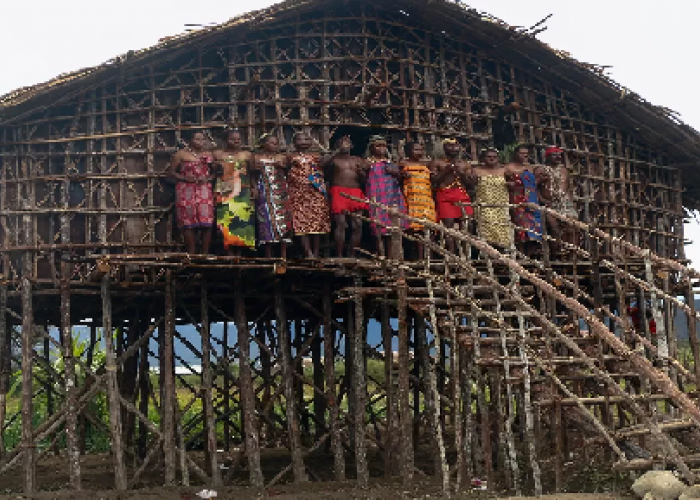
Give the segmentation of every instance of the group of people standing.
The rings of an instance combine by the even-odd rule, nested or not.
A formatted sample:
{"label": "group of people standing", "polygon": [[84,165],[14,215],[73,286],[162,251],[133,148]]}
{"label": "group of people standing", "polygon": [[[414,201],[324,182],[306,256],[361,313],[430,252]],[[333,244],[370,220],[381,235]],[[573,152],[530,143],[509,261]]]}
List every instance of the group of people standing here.
{"label": "group of people standing", "polygon": [[[354,256],[362,241],[362,217],[352,217],[353,213],[369,218],[377,254],[392,257],[387,238],[394,222],[384,207],[391,206],[410,217],[398,221],[406,231],[423,231],[424,220],[467,230],[466,221],[474,219],[478,233],[491,244],[506,249],[516,244],[529,256],[536,254],[542,239],[542,224],[546,222],[555,237],[566,239],[556,218],[543,216],[536,206],[544,205],[571,217],[576,217],[569,174],[562,161],[564,152],[556,147],[547,148],[545,165],[530,165],[530,147],[518,145],[509,164],[501,165],[497,149],[488,148],[482,152],[481,163],[474,167],[462,158],[462,147],[456,139],[443,140],[444,156],[428,161],[423,143],[410,142],[405,145],[404,158],[395,163],[391,159],[386,140],[380,136],[371,136],[364,158],[352,155],[353,143],[347,135],[337,140],[334,154],[322,155],[314,151],[312,138],[307,133],[297,133],[293,138],[294,152],[282,154],[277,136],[265,134],[261,137],[255,154],[243,147],[241,132],[227,130],[224,147],[210,151],[204,133],[192,132],[187,145],[172,157],[169,173],[176,186],[177,223],[183,232],[188,253],[209,254],[214,226],[219,229],[226,252],[238,256],[242,248],[263,248],[266,257],[273,257],[273,247],[279,246],[281,258],[286,258],[288,245],[298,236],[306,258],[320,257],[321,235],[333,233],[336,256]],[[418,258],[423,258],[423,248],[418,245]],[[348,227],[350,231],[349,245],[345,241]]]}

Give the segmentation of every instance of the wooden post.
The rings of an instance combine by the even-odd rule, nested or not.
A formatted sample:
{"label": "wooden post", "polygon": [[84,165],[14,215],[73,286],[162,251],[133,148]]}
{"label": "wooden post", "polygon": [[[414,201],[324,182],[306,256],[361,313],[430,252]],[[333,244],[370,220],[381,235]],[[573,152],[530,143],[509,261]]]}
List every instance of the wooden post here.
{"label": "wooden post", "polygon": [[400,422],[399,433],[399,460],[400,474],[405,483],[412,479],[414,464],[412,434],[412,421],[410,408],[409,371],[409,335],[407,323],[407,285],[404,271],[401,266],[402,260],[402,235],[397,214],[392,212],[392,255],[399,258],[396,281],[398,297],[398,391],[397,397],[399,422]]}
{"label": "wooden post", "polygon": [[[136,352],[124,360],[122,375],[120,379],[120,387],[123,397],[132,404],[136,405],[136,396],[138,372],[138,357]],[[136,306],[131,322],[125,330],[126,346],[127,349],[137,341],[141,330],[143,326],[141,318],[142,314],[142,310]],[[136,423],[136,416],[126,408],[122,408],[122,418],[125,436],[124,442],[127,449],[133,448]],[[118,351],[120,357],[123,353]]]}
{"label": "wooden post", "polygon": [[[139,411],[144,415],[148,415],[149,398],[151,389],[149,363],[149,349],[148,342],[145,342],[140,349],[139,356],[139,373],[138,377],[139,389]],[[138,454],[141,459],[145,459],[147,454],[147,436],[148,430],[144,421],[139,421],[138,448]]]}
{"label": "wooden post", "polygon": [[103,320],[103,336],[105,341],[107,381],[107,389],[109,404],[111,439],[112,450],[114,455],[115,481],[116,490],[127,490],[127,479],[124,461],[124,454],[121,416],[120,395],[117,380],[116,354],[113,343],[112,332],[112,315],[109,272],[102,277],[101,292]]}
{"label": "wooden post", "polygon": [[[55,411],[54,400],[53,376],[49,373],[45,373],[45,378],[43,382],[45,395],[46,395],[46,410],[48,415],[53,415]],[[42,357],[43,355],[43,365],[47,368],[51,367],[50,346],[49,338],[44,337],[43,342]],[[55,440],[51,447],[55,455],[60,454]],[[37,327],[45,332],[46,328],[43,326]]]}
{"label": "wooden post", "polygon": [[224,448],[226,452],[231,453],[231,424],[230,420],[231,410],[231,379],[229,353],[229,322],[227,317],[223,323],[222,344],[222,356],[224,372],[223,379],[223,401],[225,418],[223,423],[224,441]]}
{"label": "wooden post", "polygon": [[[87,348],[86,361],[86,365],[92,370],[94,358],[94,352],[97,341],[97,330],[94,319],[90,325],[90,340]],[[81,414],[79,419],[80,433],[80,448],[81,454],[85,454],[86,450],[86,444],[88,428],[90,424],[84,414]],[[85,386],[87,387],[94,383],[94,378],[88,375],[85,380]]]}
{"label": "wooden post", "polygon": [[331,294],[329,283],[324,283],[324,293],[322,298],[323,316],[324,352],[325,386],[328,403],[328,428],[331,435],[331,445],[334,461],[334,477],[336,481],[345,481],[345,463],[344,452],[340,433],[339,406],[336,387],[335,366],[335,328],[332,323]]}
{"label": "wooden post", "polygon": [[7,396],[11,374],[11,328],[8,328],[7,321],[7,286],[3,276],[0,286],[0,458],[4,458],[5,448],[2,431],[4,424],[7,407]]}
{"label": "wooden post", "polygon": [[174,412],[175,398],[173,339],[175,328],[175,304],[173,275],[171,270],[167,270],[165,278],[165,324],[161,337],[161,362],[160,371],[162,383],[161,392],[161,423],[163,438],[163,447],[165,463],[165,486],[174,486],[176,479],[175,426]]}
{"label": "wooden post", "polygon": [[[34,323],[33,312],[32,283],[28,274],[23,274],[21,284],[22,320],[22,347],[21,352],[22,386],[22,447],[24,451],[24,493],[28,496],[33,495],[36,490],[36,450],[33,435],[33,427],[32,423],[33,413],[33,361]],[[29,255],[25,255],[25,260],[29,260]]]}
{"label": "wooden post", "polygon": [[321,439],[324,434],[324,430],[321,423],[325,421],[325,415],[327,407],[327,400],[325,396],[325,381],[322,360],[322,346],[323,340],[319,333],[320,325],[317,321],[314,331],[309,334],[315,335],[311,345],[312,362],[313,368],[313,384],[315,388],[313,400],[314,410],[315,432],[315,440]]}
{"label": "wooden post", "polygon": [[[209,454],[209,465],[213,488],[221,486],[221,476],[217,458],[217,450],[216,427],[214,413],[214,406],[212,384],[211,347],[208,294],[206,278],[202,276],[201,281],[200,303],[202,350],[202,394],[205,423],[206,443],[206,448]],[[176,399],[175,404],[179,405]]]}
{"label": "wooden post", "polygon": [[277,332],[279,339],[279,356],[281,367],[287,415],[288,439],[289,439],[295,482],[304,482],[308,481],[305,470],[302,447],[300,439],[298,418],[294,395],[293,367],[291,363],[291,347],[284,300],[282,295],[280,282],[275,284],[275,303]]}
{"label": "wooden post", "polygon": [[[245,446],[251,483],[254,488],[261,488],[265,485],[260,463],[260,451],[255,392],[250,364],[250,343],[251,339],[246,316],[245,299],[241,291],[240,277],[236,278],[234,285],[234,317],[236,326],[239,348],[240,402],[242,409],[245,432]],[[226,397],[230,397],[227,392]]]}
{"label": "wooden post", "polygon": [[385,407],[386,417],[386,431],[384,437],[384,470],[385,476],[390,476],[396,474],[398,470],[398,457],[396,451],[396,445],[398,430],[398,424],[396,412],[396,394],[394,376],[394,365],[392,339],[393,337],[390,322],[390,311],[388,301],[388,297],[386,293],[380,305],[382,342],[384,353],[384,359],[386,394],[386,403]]}
{"label": "wooden post", "polygon": [[[356,470],[359,487],[363,489],[369,487],[369,473],[366,454],[365,420],[367,401],[367,386],[364,351],[365,341],[363,298],[358,292],[355,296],[355,312],[354,331],[348,331],[348,335],[354,335],[352,363],[355,409],[353,417],[354,423]],[[355,277],[355,288],[360,289],[362,285],[361,278]]]}
{"label": "wooden post", "polygon": [[73,351],[73,343],[71,327],[70,278],[68,263],[62,260],[60,265],[61,269],[61,287],[60,291],[61,297],[60,313],[61,319],[61,338],[63,349],[63,356],[65,379],[66,404],[67,408],[66,417],[66,436],[67,454],[71,488],[75,490],[81,490],[81,484],[80,451],[77,424],[77,392]]}

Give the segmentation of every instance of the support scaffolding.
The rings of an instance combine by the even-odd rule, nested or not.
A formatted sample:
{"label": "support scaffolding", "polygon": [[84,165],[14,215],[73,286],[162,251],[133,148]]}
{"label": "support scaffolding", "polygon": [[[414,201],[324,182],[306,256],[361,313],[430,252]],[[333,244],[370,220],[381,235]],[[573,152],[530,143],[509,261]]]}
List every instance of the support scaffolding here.
{"label": "support scaffolding", "polygon": [[[583,64],[494,19],[444,0],[358,0],[351,2],[291,0],[262,12],[119,58],[108,64],[0,99],[0,488],[31,494],[48,486],[36,467],[66,453],[51,482],[76,490],[91,487],[92,456],[109,451],[115,489],[183,485],[271,487],[281,482],[352,480],[365,489],[373,476],[397,477],[407,485],[415,476],[435,475],[444,491],[463,491],[479,481],[520,494],[567,490],[569,456],[626,473],[669,464],[694,481],[700,467],[700,349],[695,302],[700,274],[687,266],[683,249],[683,207],[698,207],[700,191],[687,180],[697,179],[700,140],[674,117],[627,92]],[[263,131],[277,136],[286,148],[298,130],[310,133],[318,150],[328,151],[336,138],[349,134],[361,152],[370,133],[384,133],[395,157],[404,141],[420,141],[433,156],[444,137],[458,138],[474,162],[484,147],[532,143],[534,164],[542,161],[546,146],[561,146],[574,186],[579,222],[536,206],[583,238],[576,246],[559,241],[544,228],[543,239],[567,251],[533,260],[511,248],[502,253],[473,235],[473,223],[462,231],[423,221],[425,232],[404,232],[405,215],[392,212],[392,258],[343,258],[297,259],[292,248],[289,260],[184,255],[180,232],[174,227],[173,192],[166,173],[170,156],[181,144],[183,131],[203,130],[215,144],[220,129],[237,126],[249,147]],[[402,249],[417,242],[426,249],[424,261],[405,260]],[[690,346],[677,341],[679,325],[687,325]],[[638,324],[628,319],[631,303],[637,303]]]}

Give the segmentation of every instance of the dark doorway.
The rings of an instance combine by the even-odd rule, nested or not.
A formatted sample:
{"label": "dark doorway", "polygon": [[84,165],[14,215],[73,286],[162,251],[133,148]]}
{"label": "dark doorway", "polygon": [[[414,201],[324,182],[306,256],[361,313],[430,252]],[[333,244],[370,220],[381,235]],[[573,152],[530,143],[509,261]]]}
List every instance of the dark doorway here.
{"label": "dark doorway", "polygon": [[372,128],[353,126],[339,126],[334,133],[330,140],[330,148],[334,151],[336,142],[340,138],[346,136],[350,136],[353,144],[353,149],[351,154],[360,157],[364,157],[370,137],[374,135],[383,135],[387,140],[394,155],[396,153],[395,149],[397,142],[394,142],[394,138],[391,133],[396,134],[396,132],[378,128]]}

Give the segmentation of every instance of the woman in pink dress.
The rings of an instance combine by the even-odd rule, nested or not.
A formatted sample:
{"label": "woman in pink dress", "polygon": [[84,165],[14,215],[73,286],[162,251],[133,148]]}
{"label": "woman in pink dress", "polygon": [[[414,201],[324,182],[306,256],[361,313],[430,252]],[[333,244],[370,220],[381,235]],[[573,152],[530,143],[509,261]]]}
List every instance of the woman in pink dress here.
{"label": "woman in pink dress", "polygon": [[208,254],[211,240],[214,217],[214,203],[212,185],[214,178],[211,166],[214,158],[204,149],[206,141],[203,132],[193,132],[188,145],[173,155],[168,173],[176,183],[176,208],[177,222],[184,235],[187,252],[193,255],[197,250],[198,235],[201,234],[201,254]]}

